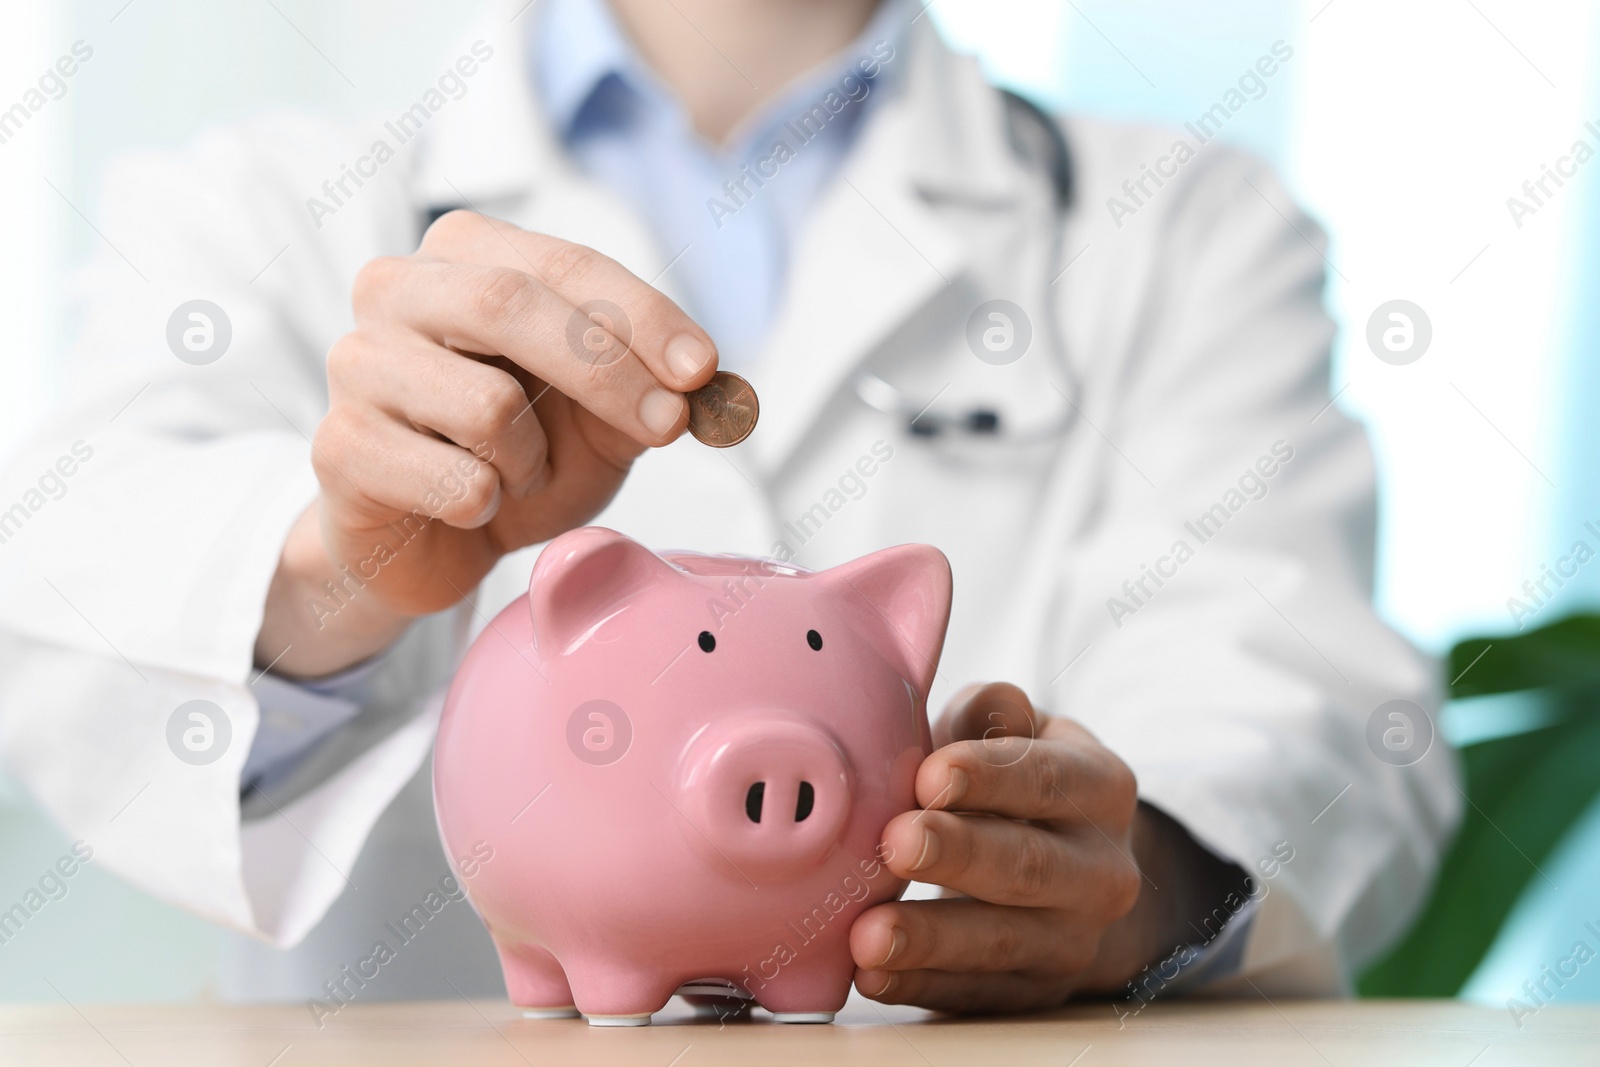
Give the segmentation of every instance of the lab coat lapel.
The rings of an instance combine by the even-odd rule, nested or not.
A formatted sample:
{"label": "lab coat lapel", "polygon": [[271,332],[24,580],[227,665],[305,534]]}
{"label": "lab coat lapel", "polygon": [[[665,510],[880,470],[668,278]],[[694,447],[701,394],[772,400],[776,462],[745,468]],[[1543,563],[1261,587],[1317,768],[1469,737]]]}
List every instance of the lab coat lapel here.
{"label": "lab coat lapel", "polygon": [[1016,199],[1017,179],[1004,138],[998,98],[970,58],[950,53],[926,22],[912,23],[903,39],[904,77],[890,84],[862,130],[844,170],[819,199],[794,250],[785,297],[759,362],[750,375],[762,400],[761,425],[750,441],[758,467],[768,476],[778,473],[854,370],[907,319],[929,305],[969,267],[969,251],[961,233],[941,210],[951,198],[1004,207]]}
{"label": "lab coat lapel", "polygon": [[473,45],[479,41],[493,49],[493,55],[468,82],[468,92],[462,99],[448,103],[424,128],[412,181],[419,207],[467,207],[487,212],[525,195],[571,168],[535,97],[528,68],[529,20],[536,17],[532,9],[518,15],[519,4],[497,0],[461,39],[450,56],[474,55]]}

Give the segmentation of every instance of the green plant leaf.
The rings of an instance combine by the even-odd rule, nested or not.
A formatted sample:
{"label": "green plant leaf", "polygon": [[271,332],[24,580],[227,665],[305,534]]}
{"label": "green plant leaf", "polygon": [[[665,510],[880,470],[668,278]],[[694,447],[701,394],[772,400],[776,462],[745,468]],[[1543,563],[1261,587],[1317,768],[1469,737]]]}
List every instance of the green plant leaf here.
{"label": "green plant leaf", "polygon": [[1427,907],[1405,939],[1360,981],[1360,993],[1369,996],[1452,996],[1458,993],[1489,949],[1509,913],[1530,883],[1541,878],[1551,852],[1600,790],[1600,717],[1569,717],[1554,726],[1469,747],[1462,752],[1467,798],[1461,829],[1440,870]]}
{"label": "green plant leaf", "polygon": [[1547,687],[1577,686],[1600,682],[1600,615],[1576,614],[1527,633],[1510,636],[1468,639],[1457,644],[1448,656],[1448,677],[1453,680],[1449,694],[1453,699]]}
{"label": "green plant leaf", "polygon": [[1600,615],[1575,615],[1521,635],[1463,640],[1449,654],[1452,699],[1536,690],[1556,713],[1552,722],[1525,733],[1491,739],[1463,748],[1465,811],[1462,826],[1440,869],[1429,902],[1405,938],[1362,977],[1357,986],[1364,996],[1451,996],[1457,994],[1487,953],[1514,906],[1533,880],[1546,878],[1543,868],[1557,845],[1600,792]]}

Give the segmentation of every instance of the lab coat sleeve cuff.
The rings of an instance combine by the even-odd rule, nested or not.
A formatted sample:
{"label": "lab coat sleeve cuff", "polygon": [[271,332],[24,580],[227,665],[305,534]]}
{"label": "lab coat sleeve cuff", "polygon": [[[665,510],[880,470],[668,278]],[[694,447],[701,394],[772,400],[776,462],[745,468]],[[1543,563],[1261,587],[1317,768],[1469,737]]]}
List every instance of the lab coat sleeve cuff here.
{"label": "lab coat sleeve cuff", "polygon": [[1182,946],[1151,969],[1160,984],[1153,992],[1166,995],[1195,990],[1213,981],[1239,973],[1243,964],[1244,952],[1255,917],[1258,905],[1257,898],[1247,896],[1237,910],[1230,910],[1220,929],[1207,938]]}
{"label": "lab coat sleeve cuff", "polygon": [[442,694],[430,701],[423,714],[414,716],[343,766],[327,784],[274,807],[274,817],[244,820],[240,828],[243,878],[248,889],[256,933],[276,947],[288,948],[298,944],[323,917],[336,898],[350,887],[356,862],[374,825],[429,753],[443,702]]}
{"label": "lab coat sleeve cuff", "polygon": [[346,671],[315,680],[292,680],[267,671],[258,676],[253,684],[260,714],[257,732],[241,773],[241,790],[271,789],[317,744],[356,716],[369,696],[372,676],[384,659],[380,655]]}

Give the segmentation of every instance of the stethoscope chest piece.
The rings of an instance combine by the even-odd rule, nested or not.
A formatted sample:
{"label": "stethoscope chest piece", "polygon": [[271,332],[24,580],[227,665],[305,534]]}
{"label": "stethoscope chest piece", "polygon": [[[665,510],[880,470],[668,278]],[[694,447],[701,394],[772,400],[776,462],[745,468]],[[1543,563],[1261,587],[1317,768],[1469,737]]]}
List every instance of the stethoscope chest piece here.
{"label": "stethoscope chest piece", "polygon": [[950,397],[954,384],[925,400],[909,396],[876,374],[864,371],[854,379],[855,393],[864,404],[897,420],[910,437],[929,442],[964,442],[975,446],[983,442],[1008,445],[1032,445],[1056,439],[1064,435],[1074,420],[1075,409],[1065,395],[1058,396],[1059,406],[1041,416],[1024,418],[1017,414],[1007,415],[1005,405],[997,400],[977,399],[965,405]]}

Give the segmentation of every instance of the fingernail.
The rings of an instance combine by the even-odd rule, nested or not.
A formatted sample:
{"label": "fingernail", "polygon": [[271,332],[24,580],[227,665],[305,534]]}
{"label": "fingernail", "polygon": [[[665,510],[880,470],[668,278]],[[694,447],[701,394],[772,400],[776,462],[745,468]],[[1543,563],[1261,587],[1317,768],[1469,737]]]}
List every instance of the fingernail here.
{"label": "fingernail", "polygon": [[684,402],[681,395],[659,388],[652,388],[642,399],[639,410],[640,420],[652,433],[659,437],[664,436],[674,428],[681,414]]}
{"label": "fingernail", "polygon": [[939,856],[940,843],[938,837],[932,830],[925,827],[923,832],[924,838],[921,854],[911,866],[910,870],[917,871],[926,869],[936,862]]}
{"label": "fingernail", "polygon": [[[897,976],[892,972],[884,973],[882,986],[873,992],[868,992],[866,988],[861,988],[864,994],[871,997],[881,997],[888,993],[897,982]],[[860,987],[870,984],[869,979],[872,972],[867,972],[862,975],[858,985]]]}
{"label": "fingernail", "polygon": [[711,355],[702,342],[688,335],[679,335],[668,342],[665,351],[665,359],[671,370],[681,378],[690,378],[696,374],[709,362]]}
{"label": "fingernail", "polygon": [[890,946],[886,955],[879,966],[886,966],[896,958],[903,950],[907,942],[907,936],[902,928],[894,927]]}
{"label": "fingernail", "polygon": [[496,482],[493,496],[480,514],[474,518],[470,525],[463,528],[472,529],[481,528],[493,519],[500,509],[504,496],[503,489],[500,483]]}
{"label": "fingernail", "polygon": [[969,786],[969,777],[966,771],[958,767],[951,767],[949,774],[949,780],[940,806],[947,809],[952,808],[965,796]]}

